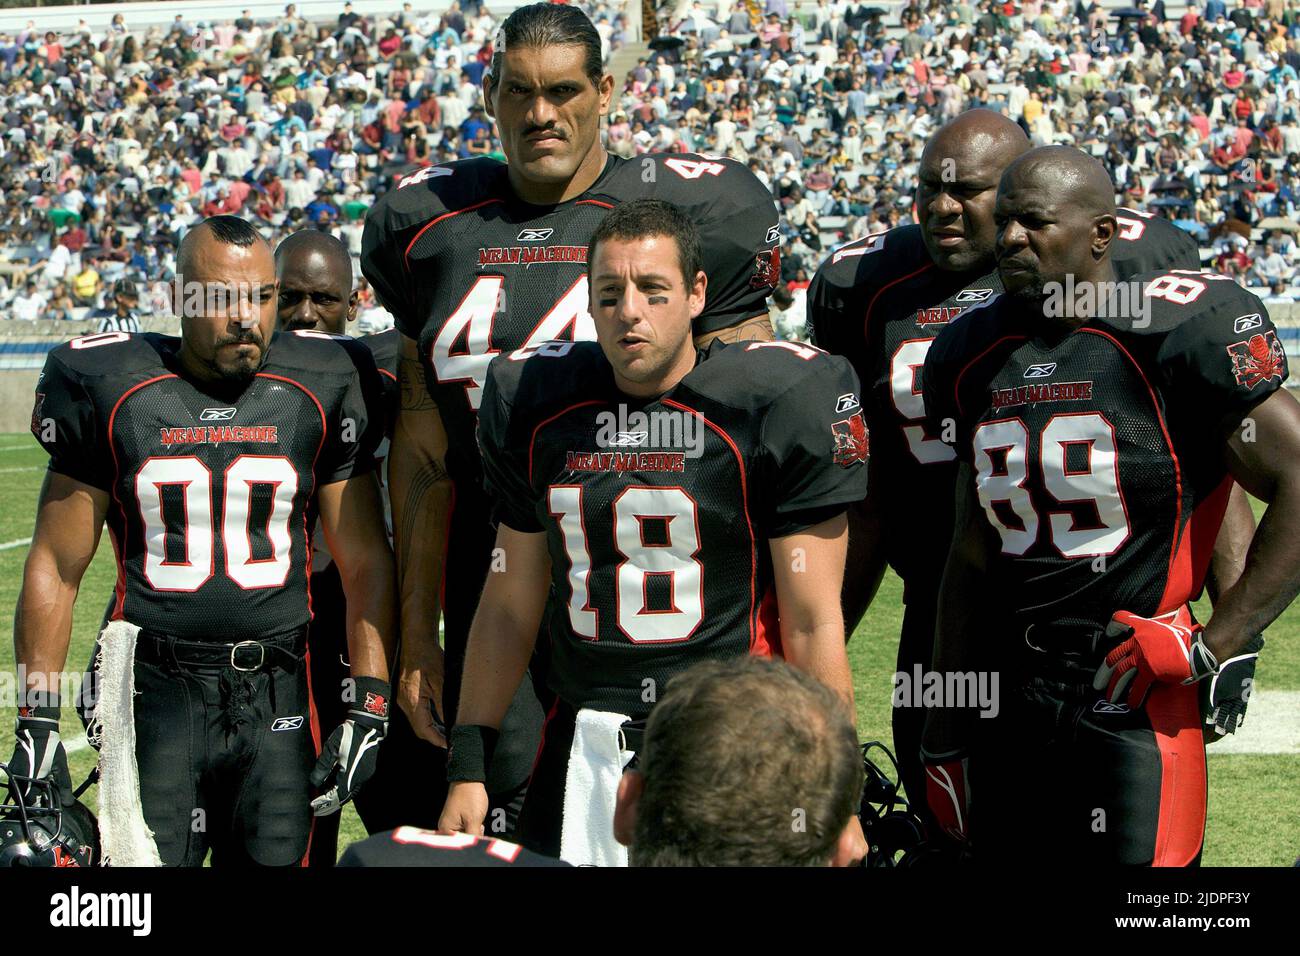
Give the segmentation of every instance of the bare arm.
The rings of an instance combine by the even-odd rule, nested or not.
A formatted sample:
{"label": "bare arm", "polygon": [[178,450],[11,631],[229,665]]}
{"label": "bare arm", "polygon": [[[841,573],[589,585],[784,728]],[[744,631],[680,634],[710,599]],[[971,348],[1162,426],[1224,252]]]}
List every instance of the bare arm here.
{"label": "bare arm", "polygon": [[[848,550],[842,592],[846,644],[858,626],[877,593],[887,565],[882,536],[883,532],[878,493],[874,496],[870,491],[866,498],[848,510]],[[881,488],[874,473],[869,478],[869,488]],[[877,466],[877,457],[873,456],[867,465],[874,471]]]}
{"label": "bare arm", "polygon": [[[458,732],[482,737],[473,727],[499,728],[531,658],[550,586],[550,560],[544,532],[522,533],[503,524],[498,529],[496,544],[504,558],[503,571],[490,571],[471,627],[457,719]],[[452,780],[438,826],[441,832],[481,833],[488,808],[488,793],[479,773],[486,777],[488,755],[485,747],[476,770],[459,777],[454,755],[449,757],[449,774]],[[451,754],[458,754],[463,744],[457,741]]]}
{"label": "bare arm", "polygon": [[1216,539],[1206,583],[1206,588],[1212,602],[1217,604],[1220,596],[1232,587],[1240,577],[1244,569],[1246,556],[1255,532],[1255,522],[1247,494],[1239,484],[1233,483],[1223,521]]}
{"label": "bare arm", "polygon": [[418,736],[444,747],[445,743],[434,724],[431,708],[442,714],[443,655],[439,640],[440,597],[453,487],[444,465],[449,441],[438,410],[428,393],[415,341],[403,336],[398,371],[400,403],[388,460],[398,588],[401,643],[398,700]]}
{"label": "bare arm", "polygon": [[843,514],[799,532],[770,540],[770,546],[780,617],[781,638],[786,660],[791,664],[810,673],[841,696],[851,717],[856,717],[851,673],[844,644],[844,620],[839,601],[848,543],[848,521]]}
{"label": "bare arm", "polygon": [[742,321],[735,325],[703,334],[695,337],[695,344],[698,349],[702,349],[717,339],[725,342],[752,341],[773,341],[775,337],[769,315],[765,313]]}
{"label": "bare arm", "polygon": [[[970,465],[964,463],[959,467],[956,485],[956,507],[953,538],[944,571],[938,604],[932,668],[937,674],[971,671],[976,646],[975,631],[988,557],[996,548],[996,534],[988,523],[976,492],[974,473]],[[951,708],[940,707],[927,710],[922,746],[927,753],[940,757],[958,750],[965,744],[966,715]]]}
{"label": "bare arm", "polygon": [[1203,635],[1205,643],[1220,662],[1236,655],[1283,612],[1300,592],[1300,540],[1293,532],[1300,523],[1300,474],[1294,464],[1300,457],[1300,405],[1286,390],[1278,390],[1253,410],[1250,417],[1256,426],[1251,441],[1244,440],[1242,430],[1236,430],[1227,442],[1227,464],[1237,481],[1253,495],[1269,503],[1251,543],[1240,579],[1221,595]]}
{"label": "bare arm", "polygon": [[550,560],[544,532],[525,533],[501,524],[496,539],[505,571],[490,571],[469,633],[457,724],[478,725],[498,728],[522,679],[534,648],[550,585]]}
{"label": "bare arm", "polygon": [[339,570],[346,599],[348,652],[353,677],[372,676],[387,681],[397,639],[393,559],[387,540],[380,492],[374,473],[366,474],[322,486],[317,493],[323,533]]}
{"label": "bare arm", "polygon": [[64,669],[71,636],[73,608],[81,580],[96,551],[109,503],[109,493],[51,471],[46,476],[40,493],[35,529],[25,565],[15,616],[14,631],[15,663],[25,666],[27,689],[57,693],[59,683],[47,684],[47,675],[55,675]]}

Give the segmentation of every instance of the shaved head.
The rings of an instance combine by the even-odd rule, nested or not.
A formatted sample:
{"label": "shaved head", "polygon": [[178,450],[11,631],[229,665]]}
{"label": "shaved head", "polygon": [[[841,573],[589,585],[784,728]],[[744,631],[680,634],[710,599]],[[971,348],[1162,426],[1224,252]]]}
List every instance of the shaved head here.
{"label": "shaved head", "polygon": [[280,284],[278,307],[278,325],[281,330],[311,329],[334,334],[345,333],[348,322],[356,318],[357,296],[353,289],[353,268],[350,254],[342,241],[324,232],[309,229],[297,232],[285,238],[275,250],[276,273]]}
{"label": "shaved head", "polygon": [[998,230],[997,263],[1006,292],[1028,299],[1042,299],[1051,285],[1113,282],[1108,249],[1117,232],[1113,183],[1098,160],[1072,147],[1054,146],[1032,149],[1008,166],[999,187],[996,208]]}
{"label": "shaved head", "polygon": [[992,217],[997,187],[1003,171],[1031,147],[1021,127],[1000,113],[986,109],[970,109],[938,130],[931,138],[922,155],[918,172],[917,213],[926,247],[936,266],[944,271],[972,273],[972,280],[992,270],[995,263],[996,228]]}

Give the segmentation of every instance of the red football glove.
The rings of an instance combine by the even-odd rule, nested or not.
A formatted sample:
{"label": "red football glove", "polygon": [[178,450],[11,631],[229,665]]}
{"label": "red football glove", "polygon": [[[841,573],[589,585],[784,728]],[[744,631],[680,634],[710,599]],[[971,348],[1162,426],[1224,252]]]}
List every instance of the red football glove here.
{"label": "red football glove", "polygon": [[1152,686],[1157,683],[1176,683],[1191,684],[1216,673],[1219,667],[1218,662],[1202,640],[1203,628],[1181,610],[1155,618],[1145,618],[1127,611],[1114,613],[1106,633],[1111,638],[1127,638],[1107,655],[1094,677],[1094,689],[1105,690],[1106,699],[1112,704],[1117,703],[1128,689],[1127,703],[1131,710],[1141,707]]}
{"label": "red football glove", "polygon": [[968,781],[968,761],[964,755],[957,753],[938,758],[923,752],[922,756],[926,777],[926,798],[928,806],[943,832],[955,841],[964,842],[969,838],[969,821],[970,791]]}

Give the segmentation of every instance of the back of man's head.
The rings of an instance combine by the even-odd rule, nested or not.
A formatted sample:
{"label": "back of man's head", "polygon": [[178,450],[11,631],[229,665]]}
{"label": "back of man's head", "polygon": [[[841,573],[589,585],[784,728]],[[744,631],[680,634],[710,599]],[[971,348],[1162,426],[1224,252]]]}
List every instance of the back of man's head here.
{"label": "back of man's head", "polygon": [[859,805],[864,772],[856,734],[842,700],[816,679],[782,662],[750,658],[699,663],[673,680],[651,714],[639,763],[639,777],[624,781],[615,828],[621,840],[630,835],[629,862],[637,866],[824,866],[840,858],[845,829]]}

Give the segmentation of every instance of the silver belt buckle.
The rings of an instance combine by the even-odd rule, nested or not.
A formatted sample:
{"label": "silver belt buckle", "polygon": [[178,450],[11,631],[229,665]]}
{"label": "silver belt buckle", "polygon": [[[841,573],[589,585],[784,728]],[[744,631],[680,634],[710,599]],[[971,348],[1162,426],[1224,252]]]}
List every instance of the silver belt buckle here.
{"label": "silver belt buckle", "polygon": [[[231,647],[230,658],[230,664],[233,669],[243,672],[251,672],[259,670],[263,666],[265,659],[265,646],[256,641],[248,640],[236,644]],[[239,649],[248,646],[258,647],[260,653],[258,662],[254,666],[248,667],[240,666],[236,661],[236,654]]]}

